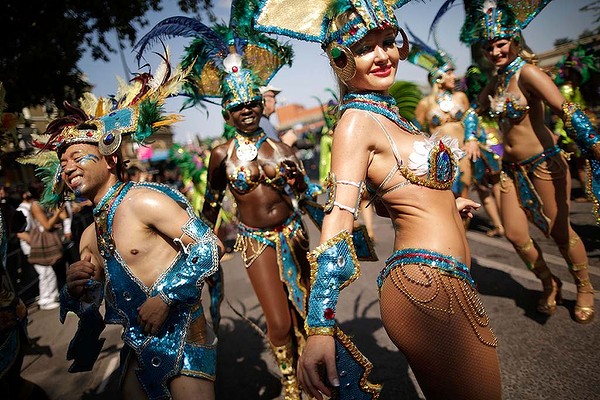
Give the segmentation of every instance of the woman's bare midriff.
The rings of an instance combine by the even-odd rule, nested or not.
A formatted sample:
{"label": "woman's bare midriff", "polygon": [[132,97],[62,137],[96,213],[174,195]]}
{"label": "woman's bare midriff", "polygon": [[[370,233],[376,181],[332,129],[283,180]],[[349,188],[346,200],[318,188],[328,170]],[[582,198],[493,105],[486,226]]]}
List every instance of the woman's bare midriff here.
{"label": "woman's bare midriff", "polygon": [[[462,222],[456,207],[454,196],[451,191],[430,189],[414,185],[410,185],[400,189],[403,193],[396,195],[394,199],[386,198],[393,206],[387,205],[395,228],[394,250],[399,250],[405,248],[421,248],[435,251],[452,256],[470,266],[470,260],[466,259],[469,253]],[[388,196],[394,196],[392,191]]]}
{"label": "woman's bare midriff", "polygon": [[239,221],[246,225],[257,228],[269,228],[282,225],[293,213],[293,207],[288,196],[267,185],[261,184],[250,192],[245,194],[233,193],[237,204]]}

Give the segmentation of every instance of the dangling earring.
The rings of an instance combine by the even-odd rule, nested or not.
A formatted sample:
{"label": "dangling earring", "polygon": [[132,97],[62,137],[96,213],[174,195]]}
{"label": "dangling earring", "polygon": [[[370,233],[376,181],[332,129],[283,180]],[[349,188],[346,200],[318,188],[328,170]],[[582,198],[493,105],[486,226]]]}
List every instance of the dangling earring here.
{"label": "dangling earring", "polygon": [[402,37],[403,42],[401,47],[397,50],[399,50],[399,56],[401,60],[406,60],[409,54],[409,40],[405,32],[401,27],[400,29],[400,33]]}
{"label": "dangling earring", "polygon": [[333,45],[329,51],[330,64],[341,81],[345,83],[353,78],[356,73],[356,64],[352,52],[346,46],[340,45]]}

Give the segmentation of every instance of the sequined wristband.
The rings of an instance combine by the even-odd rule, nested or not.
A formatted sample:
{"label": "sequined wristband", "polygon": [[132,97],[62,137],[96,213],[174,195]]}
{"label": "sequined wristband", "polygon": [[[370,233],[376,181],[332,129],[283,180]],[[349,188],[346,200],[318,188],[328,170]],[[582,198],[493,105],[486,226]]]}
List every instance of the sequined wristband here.
{"label": "sequined wristband", "polygon": [[94,291],[95,293],[93,302],[87,302],[80,299],[76,299],[69,294],[66,283],[59,292],[60,307],[59,318],[63,324],[69,311],[72,312],[81,318],[88,315],[94,315],[95,311],[99,308],[103,298],[102,287],[103,287],[101,283],[92,279],[91,278],[85,288],[89,291]]}
{"label": "sequined wristband", "polygon": [[473,108],[469,108],[465,113],[464,118],[463,116],[462,122],[464,129],[464,142],[474,141],[478,140],[476,134],[479,128],[479,120],[478,116]]}
{"label": "sequined wristband", "polygon": [[311,266],[311,288],[308,307],[308,312],[305,324],[307,335],[333,335],[335,323],[335,314],[340,290],[356,280],[360,273],[360,268],[352,242],[352,238],[349,232],[344,230],[324,243],[308,254],[308,259]]}
{"label": "sequined wristband", "polygon": [[569,102],[563,102],[562,107],[563,114],[562,118],[564,122],[566,131],[574,138],[581,150],[585,153],[590,153],[593,147],[598,145],[600,142],[597,133],[589,119],[577,104]]}

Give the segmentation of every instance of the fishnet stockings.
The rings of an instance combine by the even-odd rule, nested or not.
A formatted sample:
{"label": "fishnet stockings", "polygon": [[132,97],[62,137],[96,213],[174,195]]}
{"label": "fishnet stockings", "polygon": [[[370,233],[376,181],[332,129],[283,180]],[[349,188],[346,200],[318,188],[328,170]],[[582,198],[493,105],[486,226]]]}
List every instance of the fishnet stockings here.
{"label": "fishnet stockings", "polygon": [[382,320],[389,337],[406,357],[427,399],[479,399],[492,400],[501,398],[500,370],[496,349],[497,340],[489,325],[489,320],[477,293],[465,281],[443,274],[438,270],[425,265],[404,265],[393,269],[385,280],[380,291],[380,303]]}

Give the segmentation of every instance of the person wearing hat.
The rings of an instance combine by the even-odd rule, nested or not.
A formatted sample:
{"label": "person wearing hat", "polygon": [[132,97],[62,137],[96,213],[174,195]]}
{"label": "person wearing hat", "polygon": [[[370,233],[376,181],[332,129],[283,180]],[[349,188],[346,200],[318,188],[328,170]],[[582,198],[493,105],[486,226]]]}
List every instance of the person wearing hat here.
{"label": "person wearing hat", "polygon": [[279,135],[277,131],[273,125],[270,120],[270,116],[275,112],[277,102],[276,97],[282,90],[271,85],[260,86],[260,92],[263,98],[263,113],[261,117],[260,123],[260,127],[265,133],[267,137],[275,141],[280,141]]}
{"label": "person wearing hat", "polygon": [[[195,215],[193,209],[182,194],[165,185],[124,181],[125,166],[120,148],[127,135],[140,145],[161,126],[168,125],[178,120],[178,115],[165,115],[162,108],[166,97],[172,94],[185,73],[178,69],[173,75],[166,73],[158,79],[148,74],[128,86],[120,85],[118,97],[110,100],[98,99],[89,94],[80,100],[81,109],[65,104],[69,114],[51,122],[45,132],[50,135],[43,152],[49,161],[44,167],[47,185],[41,204],[61,203],[66,198],[84,197],[93,203],[94,223],[83,232],[80,242],[80,260],[70,265],[67,274],[67,283],[60,292],[60,318],[63,323],[69,311],[79,316],[78,329],[67,350],[67,359],[73,360],[69,372],[90,371],[102,349],[103,340],[99,336],[107,323],[123,325],[121,396],[128,399],[214,399],[214,384],[216,369],[216,338],[204,315],[201,299],[203,282],[216,272],[223,247],[210,228]],[[106,311],[104,317],[99,312],[103,300]]]}

